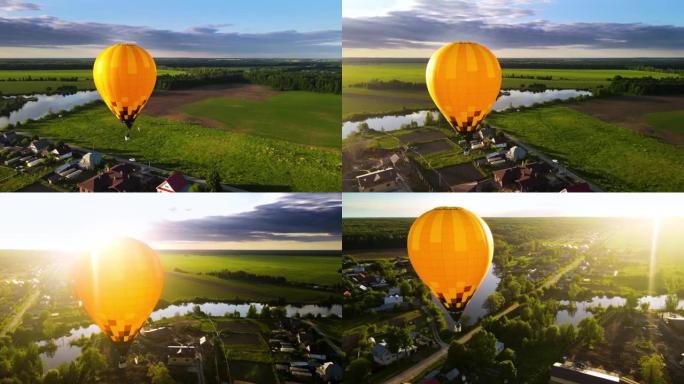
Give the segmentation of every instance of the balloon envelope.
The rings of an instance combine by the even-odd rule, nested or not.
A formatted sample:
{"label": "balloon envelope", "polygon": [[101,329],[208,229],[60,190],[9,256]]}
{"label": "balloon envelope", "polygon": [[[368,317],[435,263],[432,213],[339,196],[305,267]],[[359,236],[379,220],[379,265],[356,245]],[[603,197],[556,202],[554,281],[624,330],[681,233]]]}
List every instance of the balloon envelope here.
{"label": "balloon envelope", "polygon": [[491,233],[486,223],[475,214],[465,209],[441,207],[427,212],[416,219],[410,228],[407,244],[407,249],[410,261],[419,278],[448,309],[457,313],[463,310],[483,280],[491,265],[493,254],[493,242]]}
{"label": "balloon envelope", "polygon": [[111,340],[117,343],[128,343],[134,339],[154,308],[161,294],[163,285],[163,270],[156,252],[142,242],[128,238],[123,238],[100,245],[77,259],[74,278],[74,286],[76,295],[91,318]]}
{"label": "balloon envelope", "polygon": [[468,134],[472,134],[492,108],[499,94],[502,80],[501,68],[497,59],[491,51],[480,44],[469,42],[457,42],[447,44],[436,51],[430,59],[426,69],[426,82],[430,95],[442,114],[457,132]]}
{"label": "balloon envelope", "polygon": [[155,61],[147,51],[134,44],[116,44],[107,48],[98,55],[93,68],[93,77],[96,87],[102,98],[115,116],[130,128],[138,115],[146,105],[155,87],[157,73]]}

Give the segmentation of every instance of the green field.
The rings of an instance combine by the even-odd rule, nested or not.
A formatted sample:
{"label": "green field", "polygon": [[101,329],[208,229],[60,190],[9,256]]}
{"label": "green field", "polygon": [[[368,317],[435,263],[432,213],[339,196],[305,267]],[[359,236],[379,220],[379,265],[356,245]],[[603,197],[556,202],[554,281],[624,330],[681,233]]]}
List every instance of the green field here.
{"label": "green field", "polygon": [[[533,83],[543,83],[550,87],[557,85],[561,88],[593,88],[599,85],[607,85],[614,76],[631,77],[645,77],[650,76],[656,78],[672,77],[672,74],[652,71],[629,70],[621,69],[503,69],[503,88],[517,88],[516,84],[519,80],[526,84]],[[398,80],[406,82],[425,83],[425,64],[415,63],[385,63],[376,65],[354,64],[343,64],[343,87],[351,85],[376,80],[386,81],[391,80]],[[507,77],[512,75],[537,76],[552,76],[552,80],[526,79],[515,79]]]}
{"label": "green field", "polygon": [[328,299],[330,292],[287,286],[245,281],[220,279],[209,275],[199,275],[171,272],[166,272],[165,277],[162,298],[170,302],[186,301],[200,298],[212,300],[269,302],[283,297],[287,303],[316,303]]}
{"label": "green field", "polygon": [[684,159],[681,155],[681,151],[676,147],[585,115],[566,107],[554,106],[537,108],[522,112],[492,114],[489,118],[490,123],[536,147],[551,157],[558,159],[571,168],[608,191],[684,191]]}
{"label": "green field", "polygon": [[[374,115],[400,111],[404,109],[414,109],[435,108],[426,90],[371,90],[363,88],[349,87],[353,84],[358,84],[376,80],[384,81],[395,80],[414,83],[425,83],[425,65],[418,63],[384,63],[382,64],[343,64],[343,119],[347,120],[355,116]],[[611,78],[618,75],[624,77],[644,77],[649,76],[657,78],[671,77],[673,74],[659,72],[619,69],[612,70],[596,69],[504,69],[502,89],[518,89],[525,85],[536,83],[541,83],[552,89],[594,89],[599,86],[605,86],[609,84]],[[552,76],[551,80],[511,78],[506,76]]]}
{"label": "green field", "polygon": [[341,95],[306,92],[286,92],[262,101],[250,101],[242,99],[226,98],[210,98],[182,106],[182,111],[191,115],[203,118],[208,118],[221,122],[227,130],[236,131],[256,136],[319,147],[339,148],[341,139],[339,129],[339,122],[341,111]]}
{"label": "green field", "polygon": [[38,181],[43,177],[47,175],[50,171],[44,168],[39,169],[22,173],[17,172],[10,168],[4,166],[0,166],[0,192],[13,192],[26,187]]}
{"label": "green field", "polygon": [[668,131],[678,134],[684,135],[684,110],[675,110],[677,111],[659,112],[649,113],[643,116],[644,121],[656,129]]}
{"label": "green field", "polygon": [[[103,153],[131,158],[166,169],[176,169],[195,177],[206,178],[212,166],[216,165],[220,171],[222,182],[249,190],[288,191],[338,191],[341,183],[339,169],[341,158],[339,150],[319,148],[244,134],[209,128],[196,124],[143,115],[135,122],[140,131],[134,129],[131,141],[126,142],[123,138],[125,130],[103,103],[97,103],[92,106],[67,114],[63,117],[28,123],[22,127],[24,131],[88,148],[93,148]],[[260,114],[253,118],[260,121]]]}
{"label": "green field", "polygon": [[[91,90],[95,88],[92,79],[92,70],[86,69],[77,69],[73,70],[0,70],[0,92],[5,95],[26,94],[40,93],[45,92],[49,88],[53,90],[61,86],[68,85],[76,86],[80,90]],[[10,78],[17,79],[30,77],[34,79],[39,78],[58,78],[58,80],[35,81],[37,80],[28,81],[24,80],[20,81],[5,81]],[[183,70],[167,69],[158,69],[158,75],[168,74],[173,75],[183,73]],[[67,81],[59,80],[59,78],[72,78],[77,77],[78,81]]]}
{"label": "green field", "polygon": [[340,283],[341,279],[338,271],[341,266],[341,258],[334,256],[306,256],[272,255],[229,255],[221,256],[164,254],[161,258],[162,264],[167,271],[178,269],[195,274],[226,270],[235,271],[243,271],[253,274],[285,277],[289,281],[325,285],[334,285]]}

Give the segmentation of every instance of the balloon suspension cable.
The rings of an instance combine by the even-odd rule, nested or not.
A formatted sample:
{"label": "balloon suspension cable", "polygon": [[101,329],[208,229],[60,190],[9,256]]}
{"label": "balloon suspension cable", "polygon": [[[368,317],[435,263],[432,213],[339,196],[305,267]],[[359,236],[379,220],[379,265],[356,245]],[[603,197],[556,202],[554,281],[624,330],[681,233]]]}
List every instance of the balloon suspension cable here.
{"label": "balloon suspension cable", "polygon": [[132,121],[123,121],[127,128],[125,136],[125,141],[129,141],[131,138],[131,131],[133,123]]}

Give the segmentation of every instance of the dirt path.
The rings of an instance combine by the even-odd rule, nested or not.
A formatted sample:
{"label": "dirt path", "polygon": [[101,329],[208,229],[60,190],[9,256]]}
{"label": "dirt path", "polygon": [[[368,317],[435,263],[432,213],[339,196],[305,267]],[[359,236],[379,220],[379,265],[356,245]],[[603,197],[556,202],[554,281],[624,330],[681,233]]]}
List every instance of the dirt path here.
{"label": "dirt path", "polygon": [[654,112],[661,112],[677,110],[684,110],[684,97],[680,96],[623,96],[603,99],[598,98],[579,103],[567,104],[570,108],[599,119],[634,131],[672,144],[684,149],[684,136],[672,132],[655,129],[643,120],[643,115]]}
{"label": "dirt path", "polygon": [[7,322],[5,326],[0,330],[0,336],[4,336],[5,334],[13,332],[21,323],[24,315],[27,310],[36,302],[40,295],[40,290],[37,289],[30,294],[30,295],[24,302],[19,305],[15,312]]}

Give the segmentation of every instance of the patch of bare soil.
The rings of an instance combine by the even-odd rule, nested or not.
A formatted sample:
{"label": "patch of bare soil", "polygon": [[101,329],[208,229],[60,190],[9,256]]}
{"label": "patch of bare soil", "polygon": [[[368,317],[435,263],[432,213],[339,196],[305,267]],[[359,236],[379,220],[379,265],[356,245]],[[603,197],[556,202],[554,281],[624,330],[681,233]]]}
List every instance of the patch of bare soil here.
{"label": "patch of bare soil", "polygon": [[599,99],[594,99],[578,103],[568,104],[570,108],[607,122],[632,130],[647,136],[656,138],[684,149],[684,137],[672,132],[656,129],[643,121],[643,115],[654,112],[663,112],[684,109],[684,97],[680,96],[622,96],[613,98]]}
{"label": "patch of bare soil", "polygon": [[158,91],[154,94],[145,108],[144,112],[152,115],[159,116],[186,121],[193,121],[195,119],[202,124],[207,125],[207,120],[213,121],[214,126],[219,123],[209,119],[199,119],[180,112],[180,107],[187,104],[209,98],[222,97],[226,97],[242,99],[252,101],[262,101],[279,93],[266,86],[249,84],[233,84],[231,85],[220,85],[200,87],[184,90]]}

